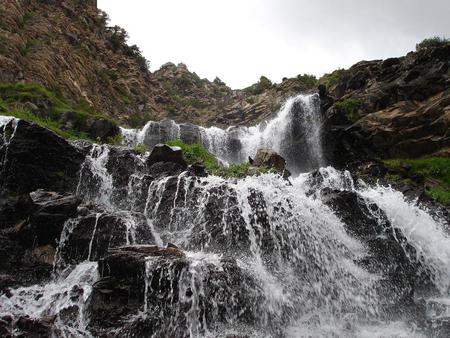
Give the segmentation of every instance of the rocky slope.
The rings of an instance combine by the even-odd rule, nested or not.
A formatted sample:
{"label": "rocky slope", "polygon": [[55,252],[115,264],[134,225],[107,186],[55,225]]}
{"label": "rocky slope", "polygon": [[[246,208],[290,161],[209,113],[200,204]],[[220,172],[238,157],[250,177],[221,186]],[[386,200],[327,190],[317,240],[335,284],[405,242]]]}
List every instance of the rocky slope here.
{"label": "rocky slope", "polygon": [[66,0],[62,1],[30,0],[16,1],[3,1],[0,5],[1,20],[0,25],[0,82],[12,82],[37,83],[57,92],[74,103],[85,103],[98,112],[132,126],[143,125],[147,120],[169,118],[179,121],[224,125],[250,123],[268,116],[281,104],[285,97],[301,90],[313,89],[313,85],[300,79],[290,79],[277,86],[265,83],[263,87],[256,84],[247,91],[232,90],[218,79],[212,82],[198,77],[183,65],[167,64],[153,74],[148,70],[147,63],[136,46],[127,46],[127,33],[119,27],[109,27],[106,13],[97,9],[95,1]]}
{"label": "rocky slope", "polygon": [[382,158],[403,157],[417,157],[430,154],[448,156],[450,140],[450,41],[434,47],[426,48],[410,53],[404,57],[381,60],[359,62],[347,70],[339,70],[321,79],[327,85],[334,102],[333,106],[327,112],[336,127],[353,125],[346,130],[351,134],[358,147],[366,147],[365,152]]}

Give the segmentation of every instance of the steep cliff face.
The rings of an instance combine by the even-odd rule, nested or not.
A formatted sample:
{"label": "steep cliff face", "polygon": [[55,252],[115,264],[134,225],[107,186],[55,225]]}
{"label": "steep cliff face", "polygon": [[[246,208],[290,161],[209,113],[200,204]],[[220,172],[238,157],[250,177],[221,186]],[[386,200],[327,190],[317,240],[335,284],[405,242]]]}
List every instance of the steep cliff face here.
{"label": "steep cliff face", "polygon": [[124,32],[114,28],[106,28],[106,15],[97,9],[95,1],[46,1],[42,0],[18,1],[7,0],[0,3],[0,39],[1,43],[0,56],[0,82],[14,82],[37,83],[60,92],[62,96],[75,102],[85,101],[96,110],[121,120],[154,109],[155,104],[152,98],[154,94],[151,77],[137,48],[127,46],[124,42]]}
{"label": "steep cliff face", "polygon": [[278,107],[285,98],[299,90],[313,89],[312,85],[296,79],[288,80],[277,86],[266,86],[256,91],[232,90],[218,79],[212,82],[198,77],[183,65],[167,64],[153,74],[148,70],[147,63],[136,46],[128,46],[126,42],[126,32],[119,27],[108,27],[107,15],[96,8],[96,1],[66,0],[62,1],[40,0],[13,0],[0,3],[0,43],[0,82],[12,82],[37,83],[60,93],[64,98],[76,103],[84,102],[98,112],[132,126],[143,125],[147,120],[169,118],[179,121],[222,125],[250,123],[268,116]]}

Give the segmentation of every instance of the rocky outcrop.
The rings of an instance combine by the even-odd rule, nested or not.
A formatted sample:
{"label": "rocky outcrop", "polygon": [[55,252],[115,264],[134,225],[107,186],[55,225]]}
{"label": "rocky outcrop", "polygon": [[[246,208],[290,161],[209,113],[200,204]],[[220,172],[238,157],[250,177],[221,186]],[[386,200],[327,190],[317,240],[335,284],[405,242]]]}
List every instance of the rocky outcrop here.
{"label": "rocky outcrop", "polygon": [[[193,260],[185,255],[183,251],[175,247],[162,248],[147,245],[122,247],[111,251],[98,265],[103,277],[95,284],[90,307],[91,315],[91,331],[105,335],[109,332],[119,332],[124,335],[135,336],[149,335],[185,337],[188,326],[199,334],[215,327],[206,324],[217,325],[228,322],[247,324],[259,322],[254,310],[258,303],[260,288],[246,272],[238,268],[235,259],[224,258],[217,264]],[[127,318],[131,315],[135,315],[143,308],[147,313],[131,323]],[[193,308],[193,315],[199,318],[185,316],[183,312],[190,308]],[[195,293],[200,284],[202,288],[201,293]],[[192,324],[198,322],[202,325],[193,327]]]}
{"label": "rocky outcrop", "polygon": [[0,171],[0,187],[2,191],[7,190],[18,195],[25,194],[37,189],[41,189],[57,191],[70,191],[75,188],[78,180],[77,174],[84,159],[83,155],[73,146],[69,142],[46,129],[25,121],[14,119],[0,127],[0,160],[1,164]]}
{"label": "rocky outcrop", "polygon": [[[79,1],[75,0],[49,1],[32,0],[19,2],[4,1],[0,5],[0,14],[3,19],[0,29],[0,42],[3,47],[0,51],[0,82],[37,83],[61,93],[64,98],[75,104],[98,112],[132,126],[141,126],[149,120],[173,119],[179,122],[191,122],[196,124],[229,126],[235,124],[253,124],[268,117],[279,108],[286,98],[300,91],[313,90],[314,80],[300,77],[283,80],[280,84],[267,83],[264,87],[257,83],[244,90],[232,90],[218,78],[213,81],[199,78],[197,74],[190,72],[184,64],[166,64],[153,73],[148,70],[147,62],[137,47],[126,44],[127,32],[117,26],[109,27],[106,13],[98,10],[94,1]],[[61,115],[65,127],[71,129],[81,122],[87,125],[74,129],[85,130],[95,140],[98,136],[104,141],[114,130],[105,125],[105,120],[81,121],[68,111]],[[41,99],[30,103],[35,107],[41,106]]]}
{"label": "rocky outcrop", "polygon": [[438,153],[445,153],[445,149],[450,148],[450,109],[450,93],[448,89],[450,82],[450,43],[446,42],[434,47],[412,52],[404,57],[372,61],[362,61],[346,70],[337,71],[322,80],[329,85],[328,90],[334,101],[333,105],[327,112],[333,136],[329,137],[338,141],[335,158],[339,158],[346,150],[360,156],[376,156],[384,158],[399,157],[416,157]]}

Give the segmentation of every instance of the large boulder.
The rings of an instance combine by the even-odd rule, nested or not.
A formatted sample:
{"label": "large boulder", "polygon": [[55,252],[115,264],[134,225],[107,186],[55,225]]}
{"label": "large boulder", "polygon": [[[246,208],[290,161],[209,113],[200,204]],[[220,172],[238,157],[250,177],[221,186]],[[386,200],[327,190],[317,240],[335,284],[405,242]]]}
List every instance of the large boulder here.
{"label": "large boulder", "polygon": [[146,161],[147,165],[150,166],[155,163],[160,162],[169,162],[177,164],[186,168],[187,164],[183,156],[183,150],[179,147],[172,147],[165,144],[156,144]]}
{"label": "large boulder", "polygon": [[26,121],[14,119],[0,127],[0,190],[7,190],[17,195],[25,194],[38,189],[42,189],[54,191],[70,191],[75,188],[78,180],[78,171],[84,160],[83,154],[68,142],[47,129]]}
{"label": "large boulder", "polygon": [[250,163],[255,167],[262,167],[274,169],[279,173],[286,177],[290,176],[289,172],[286,168],[286,161],[283,157],[273,150],[266,148],[261,148],[257,150],[255,158]]}

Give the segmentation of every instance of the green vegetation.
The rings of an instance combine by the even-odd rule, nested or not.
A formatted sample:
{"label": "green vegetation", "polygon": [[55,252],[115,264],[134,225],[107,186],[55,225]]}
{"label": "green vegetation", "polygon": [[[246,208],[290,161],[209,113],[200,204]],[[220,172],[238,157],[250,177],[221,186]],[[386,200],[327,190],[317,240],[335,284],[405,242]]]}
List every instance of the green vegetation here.
{"label": "green vegetation", "polygon": [[427,38],[422,41],[421,42],[416,44],[416,51],[424,50],[427,49],[441,46],[450,43],[450,39],[448,39],[444,37],[435,36],[433,37]]}
{"label": "green vegetation", "polygon": [[302,75],[299,74],[296,78],[299,82],[303,83],[305,86],[310,87],[316,87],[318,83],[318,81],[315,75],[307,74],[306,73]]}
{"label": "green vegetation", "polygon": [[168,145],[180,147],[183,151],[184,156],[187,162],[191,164],[196,162],[200,162],[204,164],[206,169],[210,174],[227,178],[240,178],[254,174],[271,172],[271,168],[256,168],[252,169],[250,163],[231,164],[227,167],[221,166],[218,162],[217,158],[212,154],[202,145],[197,143],[193,144],[187,144],[180,140],[175,140],[167,142]]}
{"label": "green vegetation", "polygon": [[140,143],[142,144],[137,144],[134,148],[135,151],[141,154],[145,154],[145,153],[150,150],[149,149],[147,145]]}
{"label": "green vegetation", "polygon": [[348,98],[337,102],[334,104],[335,108],[344,111],[349,120],[354,123],[359,120],[360,116],[359,114],[359,110],[362,104],[361,100],[352,98]]}
{"label": "green vegetation", "polygon": [[0,114],[2,115],[11,116],[28,121],[33,122],[56,133],[57,134],[67,139],[90,139],[86,133],[74,131],[68,131],[61,129],[58,123],[48,118],[42,118],[38,116],[34,115],[34,114],[27,110],[17,110],[15,111],[1,111]]}
{"label": "green vegetation", "polygon": [[[112,137],[108,137],[107,139],[107,143],[111,145],[120,145],[123,141],[123,135],[119,133],[119,134],[116,135]],[[96,140],[99,142],[102,140]]]}
{"label": "green vegetation", "polygon": [[[0,83],[0,115],[12,116],[36,123],[41,126],[51,130],[63,137],[71,139],[90,139],[86,132],[86,121],[89,119],[107,118],[97,113],[85,102],[81,102],[77,104],[71,104],[62,99],[60,95],[53,91],[38,84]],[[71,116],[70,120],[72,125],[70,128],[65,127],[65,122],[62,117],[62,112],[70,112]]]}
{"label": "green vegetation", "polygon": [[259,81],[256,83],[244,89],[243,89],[246,93],[254,95],[258,95],[264,92],[264,91],[273,87],[273,83],[266,77],[265,76],[261,76]]}
{"label": "green vegetation", "polygon": [[450,205],[450,158],[440,157],[429,157],[431,158],[415,159],[399,159],[387,160],[385,161],[386,165],[394,170],[394,174],[391,174],[391,178],[395,180],[410,181],[419,181],[425,184],[427,194],[442,204]]}
{"label": "green vegetation", "polygon": [[345,73],[346,71],[343,69],[338,69],[330,73],[325,74],[319,79],[319,83],[322,84],[327,85],[325,86],[330,87],[336,85]]}

